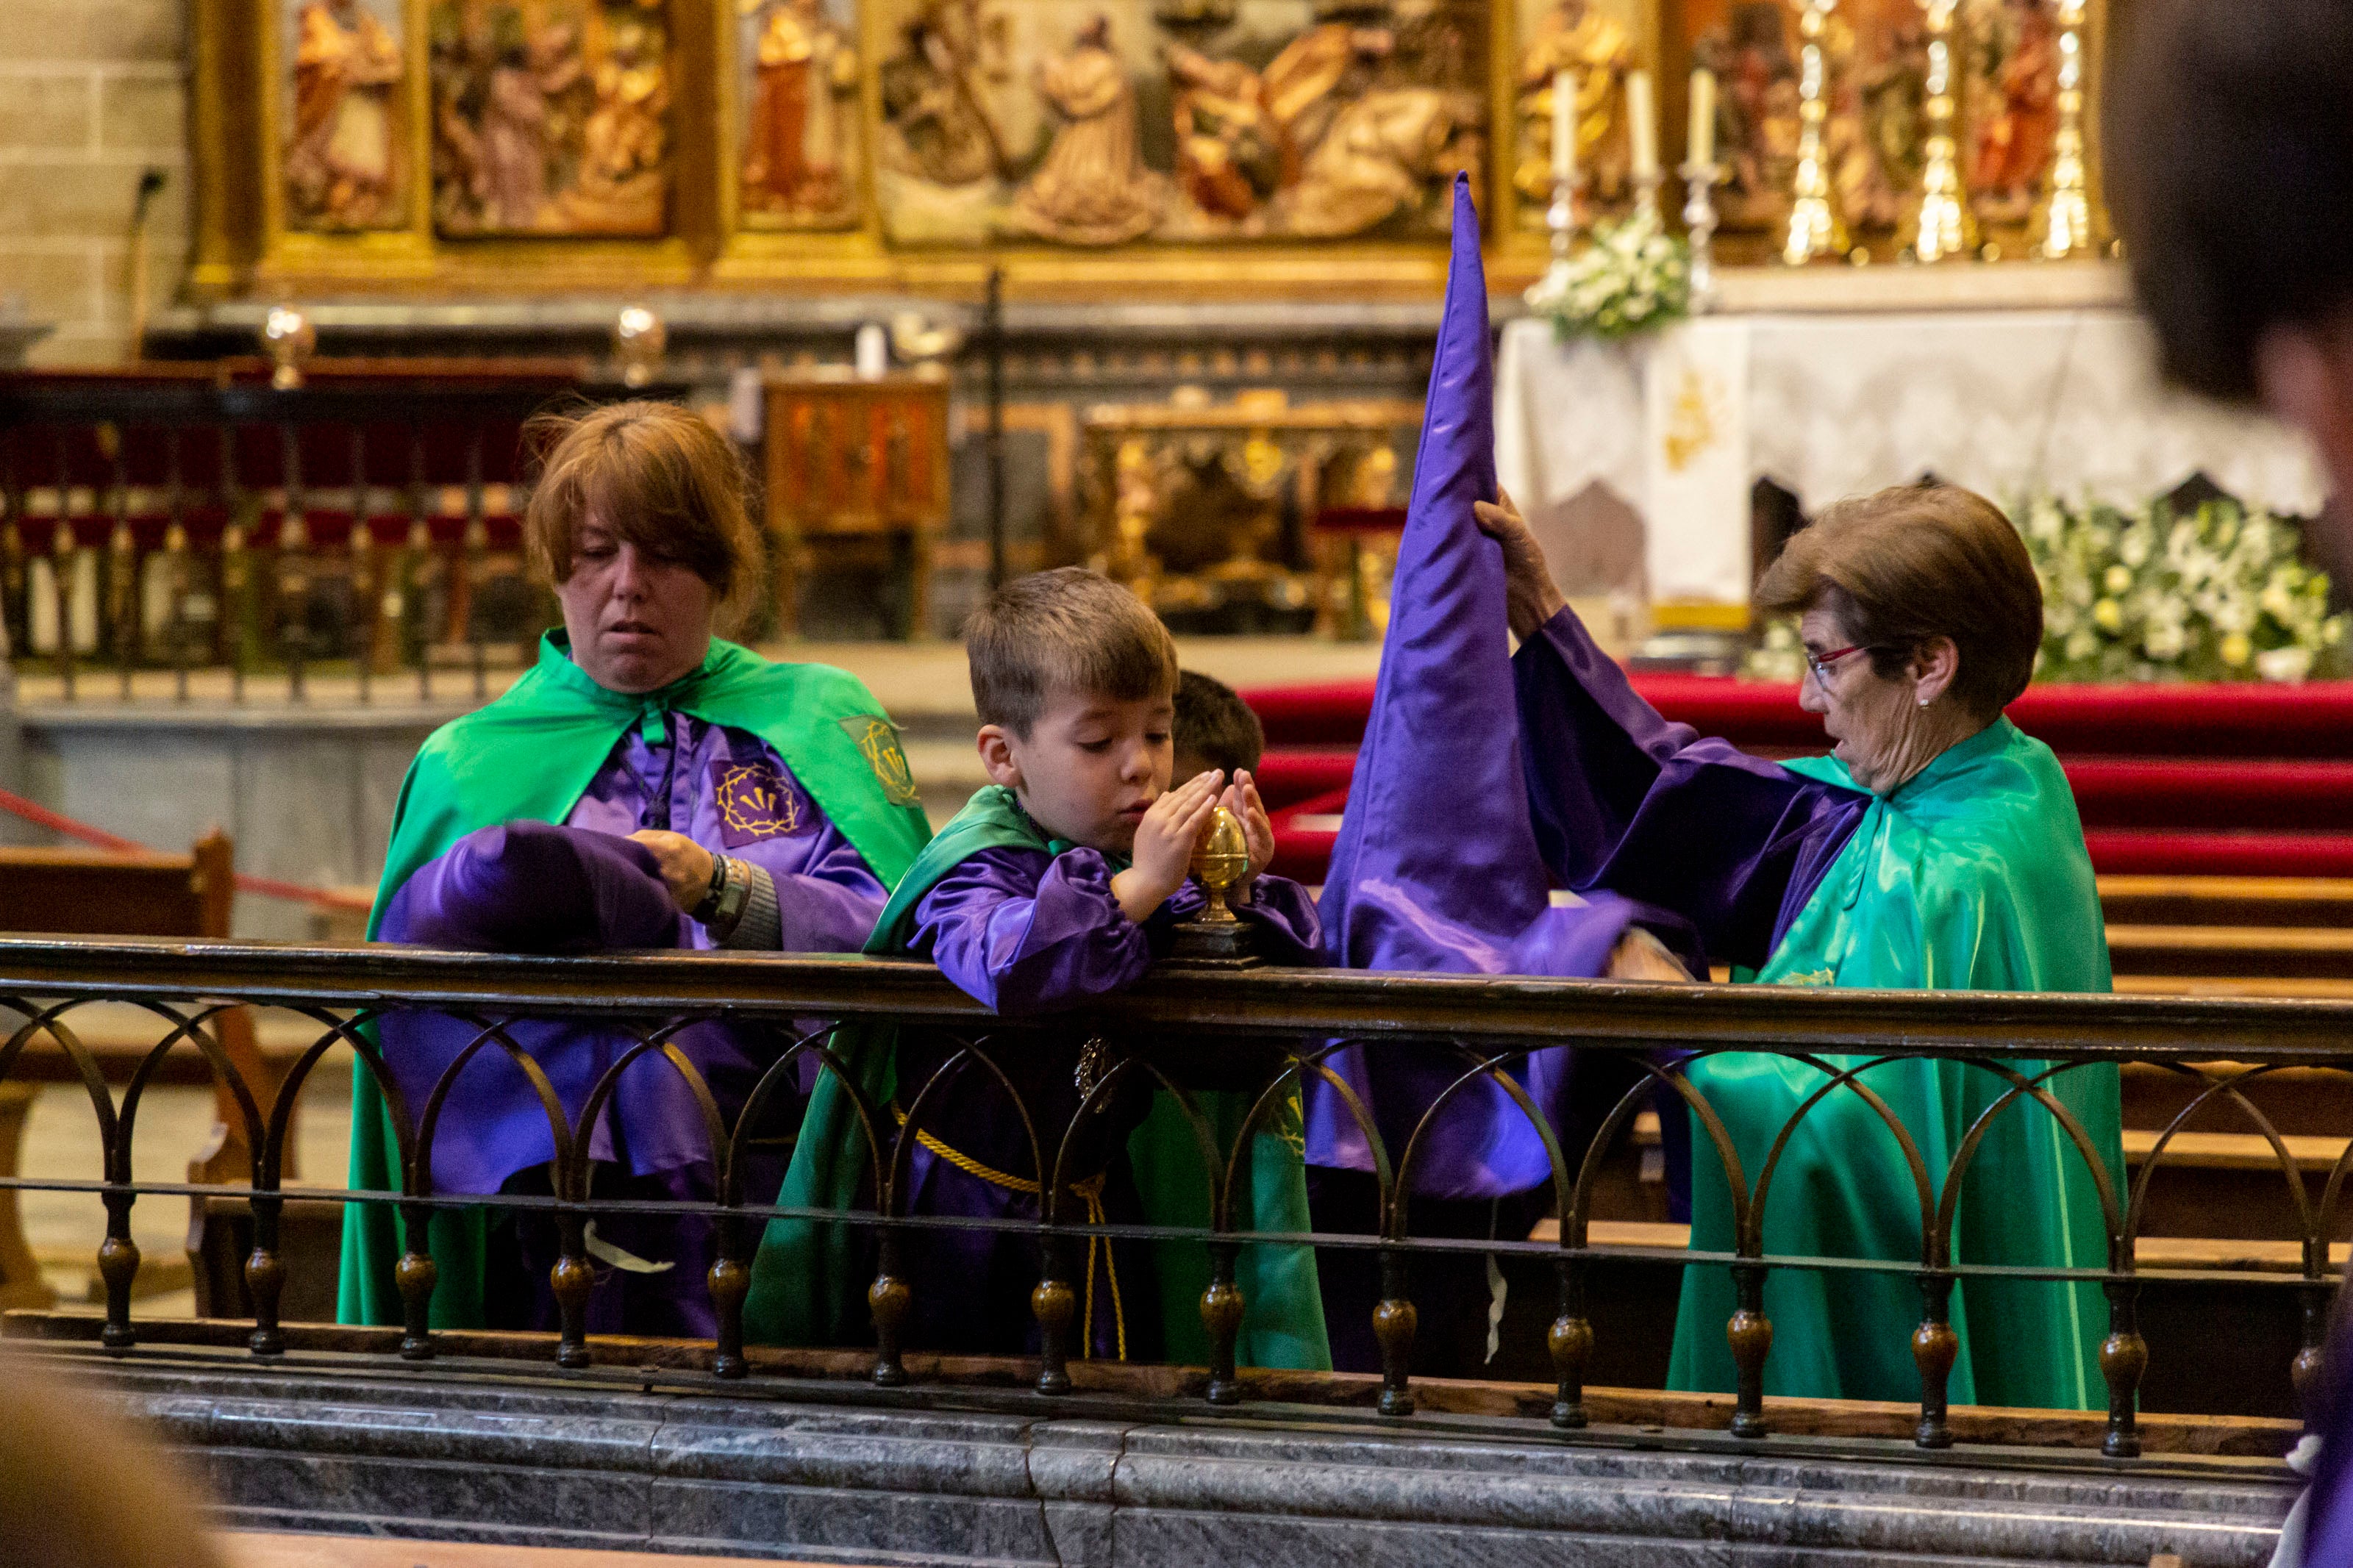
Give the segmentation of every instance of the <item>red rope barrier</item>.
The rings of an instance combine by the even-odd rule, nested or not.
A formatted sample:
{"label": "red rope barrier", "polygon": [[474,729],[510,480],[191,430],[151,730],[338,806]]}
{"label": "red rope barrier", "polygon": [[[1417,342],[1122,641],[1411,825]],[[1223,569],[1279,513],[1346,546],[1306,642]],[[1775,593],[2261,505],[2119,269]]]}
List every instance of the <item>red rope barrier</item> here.
{"label": "red rope barrier", "polygon": [[[151,847],[75,820],[5,789],[0,789],[0,809],[41,827],[114,854],[156,854]],[[309,903],[320,908],[365,911],[373,906],[369,898],[332,889],[311,888],[270,878],[237,872],[234,880],[238,890],[260,896]]]}

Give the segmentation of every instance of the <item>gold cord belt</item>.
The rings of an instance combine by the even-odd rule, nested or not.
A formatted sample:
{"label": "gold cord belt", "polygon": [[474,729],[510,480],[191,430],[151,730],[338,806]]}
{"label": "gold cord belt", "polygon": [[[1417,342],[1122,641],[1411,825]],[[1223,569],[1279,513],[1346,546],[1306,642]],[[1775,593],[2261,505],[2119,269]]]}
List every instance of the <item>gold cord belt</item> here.
{"label": "gold cord belt", "polygon": [[[1099,1249],[1103,1263],[1108,1292],[1113,1312],[1116,1358],[1124,1363],[1126,1356],[1124,1306],[1110,1238],[1090,1235],[1087,1239],[1087,1258],[1083,1306],[1085,1327],[1081,1359],[1092,1359],[1094,1279]],[[916,1134],[920,1146],[965,1173],[1006,1191],[1031,1196],[1043,1196],[1040,1183],[1000,1171],[953,1148],[929,1132],[918,1129]],[[1102,1198],[1108,1174],[1107,1171],[1069,1184],[1068,1189],[1086,1205],[1088,1224],[1099,1226],[1108,1222]],[[909,1121],[905,1109],[894,1102],[890,1109],[901,1127]]]}

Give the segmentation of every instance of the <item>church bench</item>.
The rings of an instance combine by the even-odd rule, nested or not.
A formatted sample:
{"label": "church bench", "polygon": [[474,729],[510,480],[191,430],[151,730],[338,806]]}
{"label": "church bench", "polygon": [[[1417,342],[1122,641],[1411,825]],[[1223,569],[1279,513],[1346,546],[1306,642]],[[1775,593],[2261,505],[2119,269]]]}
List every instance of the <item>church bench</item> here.
{"label": "church bench", "polygon": [[[216,828],[182,855],[36,847],[0,847],[0,933],[228,938],[235,886],[233,842]],[[192,1156],[183,1178],[193,1184],[242,1184],[250,1178],[252,1155],[236,1099],[193,1042],[175,1044],[150,1073],[150,1082],[214,1085],[216,1120],[210,1142]],[[19,1175],[26,1121],[34,1097],[43,1084],[85,1089],[80,1069],[53,1035],[45,1030],[31,1035],[0,1084],[0,1174]],[[126,1029],[82,1011],[61,1019],[121,1101],[121,1089],[132,1079],[162,1035],[155,1019],[145,1015]],[[266,1118],[291,1059],[260,1048],[249,1010],[232,1007],[213,1016],[211,1032]],[[53,1300],[26,1236],[15,1191],[0,1191],[0,1307],[44,1306]],[[149,1285],[169,1285],[187,1279],[185,1261],[158,1260]],[[293,1177],[296,1141],[290,1119],[284,1174]],[[195,1249],[204,1214],[201,1200],[192,1206],[191,1248]]]}

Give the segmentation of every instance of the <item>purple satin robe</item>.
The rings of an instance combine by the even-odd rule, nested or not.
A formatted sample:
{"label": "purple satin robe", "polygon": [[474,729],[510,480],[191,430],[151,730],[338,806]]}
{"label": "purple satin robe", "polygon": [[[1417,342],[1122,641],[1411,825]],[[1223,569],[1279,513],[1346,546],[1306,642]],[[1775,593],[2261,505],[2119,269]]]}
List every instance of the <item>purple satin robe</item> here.
{"label": "purple satin robe", "polygon": [[1595,645],[1573,611],[1564,608],[1514,658],[1525,769],[1537,842],[1554,879],[1572,889],[1605,889],[1672,911],[1692,922],[1711,960],[1752,969],[1763,963],[1862,821],[1870,796],[1797,774],[1662,716],[1635,692],[1621,668]]}
{"label": "purple satin robe", "polygon": [[[982,851],[957,866],[917,903],[910,952],[931,959],[958,986],[1004,1016],[1051,1016],[1131,986],[1173,942],[1175,924],[1199,910],[1204,894],[1189,880],[1141,925],[1128,918],[1111,892],[1112,868],[1099,852],[1081,847],[1059,855],[1003,847]],[[1148,1109],[1153,1084],[1132,1078],[1082,1120],[1074,1071],[1086,1035],[1075,1027],[1051,1027],[1000,1036],[902,1030],[898,1051],[899,1108],[905,1110],[966,1040],[987,1051],[1020,1097],[1043,1147],[1033,1149],[1023,1121],[993,1073],[971,1065],[936,1090],[921,1116],[924,1130],[959,1155],[1023,1182],[1060,1160],[1066,1184],[1100,1184],[1101,1215],[1113,1224],[1142,1221],[1124,1151],[1126,1139]],[[898,1268],[915,1284],[906,1343],[947,1352],[997,1353],[1038,1349],[1029,1295],[1042,1271],[1037,1242],[1018,1233],[928,1229],[903,1233]],[[1078,1295],[1092,1354],[1155,1359],[1158,1297],[1147,1248],[1125,1242],[1074,1249],[1062,1267]],[[911,1152],[906,1214],[1037,1218],[1039,1196],[975,1174],[921,1144]],[[1237,913],[1259,927],[1259,952],[1273,964],[1309,965],[1322,963],[1316,910],[1302,887],[1287,879],[1261,875]],[[1085,1202],[1067,1197],[1062,1218],[1087,1220]]]}
{"label": "purple satin robe", "polygon": [[[750,734],[673,714],[659,742],[634,729],[621,739],[563,826],[517,822],[471,833],[414,873],[386,907],[380,939],[469,951],[579,952],[712,945],[706,930],[676,909],[650,851],[623,836],[642,827],[666,828],[765,869],[775,882],[786,950],[857,952],[881,912],[887,890],[773,752]],[[443,1193],[493,1194],[554,1157],[554,1139],[543,1106],[522,1074],[494,1044],[476,1055],[451,1086],[432,1145],[432,1183]],[[590,1156],[638,1179],[669,1175],[677,1197],[710,1197],[714,1173],[710,1135],[690,1088],[658,1053],[630,1067],[590,1136]],[[612,1308],[605,1269],[591,1304],[592,1327],[707,1334],[715,1327],[702,1281],[710,1241],[702,1221],[671,1225],[617,1215],[599,1221],[601,1237],[626,1251],[675,1267],[660,1274],[621,1276],[646,1310]],[[506,1032],[548,1077],[570,1119],[577,1120],[596,1080],[636,1043],[630,1033],[556,1020],[522,1020]],[[764,1031],[708,1021],[683,1029],[672,1040],[704,1078],[729,1128],[782,1041]],[[417,1116],[440,1077],[479,1031],[447,1014],[389,1015],[380,1027],[387,1065]]]}

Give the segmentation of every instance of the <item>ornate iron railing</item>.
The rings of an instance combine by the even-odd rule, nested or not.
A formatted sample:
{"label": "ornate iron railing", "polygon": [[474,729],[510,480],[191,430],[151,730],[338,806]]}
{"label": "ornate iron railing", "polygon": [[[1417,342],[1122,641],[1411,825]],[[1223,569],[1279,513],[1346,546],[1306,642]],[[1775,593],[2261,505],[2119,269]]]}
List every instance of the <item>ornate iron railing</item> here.
{"label": "ornate iron railing", "polygon": [[[1008,1087],[995,1058],[1042,1025],[990,1015],[925,964],[849,957],[670,952],[586,957],[491,956],[417,950],[0,938],[0,1008],[16,1020],[0,1048],[0,1081],[43,1037],[63,1048],[86,1089],[105,1151],[102,1183],[8,1177],[0,1187],[97,1191],[109,1218],[97,1262],[106,1288],[105,1345],[136,1344],[130,1213],[140,1197],[219,1190],[137,1180],[131,1140],[142,1097],[167,1053],[200,1051],[227,1086],[252,1152],[251,1352],[281,1352],[280,1177],[296,1096],[324,1058],[347,1047],[382,1089],[398,1142],[398,1190],[297,1189],[300,1196],[394,1205],[403,1230],[401,1356],[429,1361],[438,1342],[427,1318],[436,1269],[421,1238],[435,1210],[475,1204],[554,1212],[563,1248],[552,1279],[563,1322],[546,1348],[564,1367],[586,1366],[585,1226],[604,1210],[712,1217],[720,1241],[708,1282],[721,1328],[707,1362],[720,1378],[745,1377],[743,1308],[760,1224],[776,1215],[838,1220],[881,1236],[871,1380],[902,1383],[906,1282],[892,1280],[890,1237],[928,1225],[976,1226],[1039,1237],[1047,1264],[1033,1301],[1041,1329],[1040,1392],[1068,1389],[1071,1304],[1062,1247],[1095,1237],[1199,1241],[1209,1248],[1213,1277],[1200,1310],[1214,1352],[1206,1398],[1227,1405],[1245,1397],[1233,1363],[1240,1309],[1233,1261],[1245,1244],[1372,1247],[1381,1261],[1381,1413],[1413,1412],[1410,1258],[1463,1249],[1547,1258],[1557,1270],[1559,1305],[1546,1342],[1557,1378],[1550,1420],[1564,1429],[1586,1425],[1584,1378],[1595,1338],[1585,1303],[1588,1270],[1630,1249],[1589,1245],[1588,1220],[1601,1153],[1658,1082],[1691,1107],[1697,1158],[1723,1160],[1736,1216],[1734,1251],[1633,1253],[1732,1268],[1740,1307],[1727,1328],[1739,1373],[1732,1434],[1765,1436],[1763,1282],[1775,1269],[1869,1268],[1913,1278],[1925,1303],[1919,1322],[1871,1326],[1910,1343],[1923,1379],[1915,1441],[1930,1449],[1952,1444],[1945,1401],[1956,1336],[1945,1315],[1955,1280],[1984,1277],[2086,1281],[2104,1290],[2109,1312],[2098,1355],[2110,1396],[2102,1447],[2112,1458],[2137,1454],[2136,1392],[2148,1361],[2135,1314],[2141,1285],[2187,1276],[2138,1267],[2148,1187],[2176,1136],[2203,1107],[2226,1103],[2265,1142],[2290,1189],[2283,1226],[2302,1244],[2302,1268],[2229,1277],[2299,1295],[2305,1329],[2293,1372],[2300,1386],[2316,1371],[2352,1142],[2335,1158],[2316,1196],[2290,1144],[2247,1093],[2260,1079],[2293,1067],[2353,1072],[2353,1003],[1702,986],[1285,970],[1165,970],[1073,1020],[1114,1048],[1080,1113],[1138,1075],[1187,1098],[1189,1086],[1249,1084],[1255,1110],[1224,1148],[1194,1113],[1214,1198],[1212,1225],[1197,1228],[1081,1222],[1049,1201],[1040,1221],[911,1215],[896,1179],[928,1113],[964,1064]],[[1461,1066],[1404,1147],[1391,1152],[1343,1085],[1337,1088],[1376,1152],[1382,1221],[1377,1235],[1253,1235],[1238,1227],[1227,1173],[1287,1087],[1314,1076],[1341,1085],[1325,1058],[1345,1042],[1441,1055]],[[881,1184],[867,1207],[814,1211],[746,1200],[739,1181],[749,1133],[807,1056],[837,1069],[828,1032],[854,1021],[891,1021],[944,1033],[955,1051],[925,1085],[900,1087],[905,1121],[850,1092]],[[1778,1256],[1764,1251],[1762,1210],[1791,1127],[1841,1088],[1862,1095],[1903,1148],[1923,1213],[1923,1256],[1905,1262]],[[2055,1116],[2097,1186],[2109,1252],[2105,1268],[2030,1268],[1955,1261],[1949,1242],[1957,1201],[1978,1141],[2002,1113]],[[1407,1190],[1429,1126],[1449,1098],[1482,1079],[1495,1082],[1535,1121],[1550,1156],[1557,1241],[1417,1239]],[[588,1131],[628,1067],[659,1055],[688,1080],[712,1137],[718,1200],[705,1204],[599,1199],[589,1191]],[[474,1053],[508,1055],[542,1094],[557,1154],[551,1196],[480,1196],[436,1191],[430,1151],[447,1133],[445,1091]],[[2050,1083],[2072,1068],[2154,1063],[2197,1081],[2129,1185],[2119,1188]],[[1683,1070],[1695,1055],[1760,1051],[1820,1065],[1827,1076],[1759,1171],[1743,1173],[1716,1112]],[[1970,1063],[2007,1086],[1936,1173],[1900,1121],[1855,1077],[1866,1062],[1924,1058]],[[1514,1076],[1529,1049],[1561,1045],[1635,1058],[1643,1077],[1615,1103],[1582,1162],[1572,1166]],[[505,1026],[544,1016],[578,1020],[635,1037],[580,1107],[565,1108]],[[470,1020],[474,1042],[421,1105],[407,1101],[364,1026],[406,1009]],[[732,1127],[671,1037],[690,1023],[717,1019],[768,1031],[774,1057]],[[309,1019],[318,1032],[264,1104],[221,1051],[211,1021],[235,1005]],[[133,1004],[156,1018],[156,1039],[119,1096],[74,1026],[78,1011],[100,1003]],[[1059,1171],[1072,1132],[1029,1122],[1035,1171]]]}

